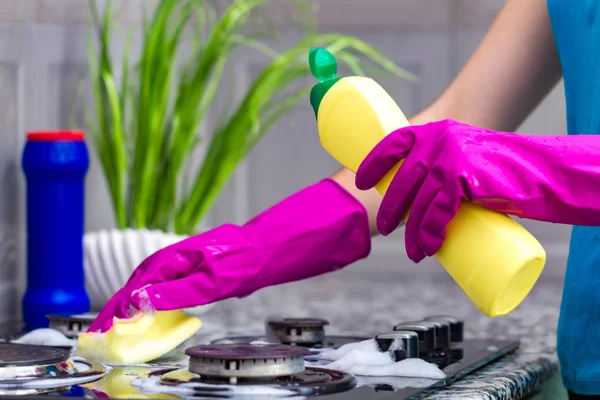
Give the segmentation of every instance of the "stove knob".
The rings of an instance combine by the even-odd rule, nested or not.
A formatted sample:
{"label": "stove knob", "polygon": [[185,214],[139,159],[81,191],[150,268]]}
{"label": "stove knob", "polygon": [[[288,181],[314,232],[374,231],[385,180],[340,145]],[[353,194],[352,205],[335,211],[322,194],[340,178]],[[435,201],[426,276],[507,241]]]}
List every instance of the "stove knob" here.
{"label": "stove knob", "polygon": [[450,325],[448,322],[441,320],[437,320],[433,321],[427,321],[431,323],[435,326],[436,340],[436,349],[447,349],[451,347],[450,334]]}
{"label": "stove knob", "polygon": [[[377,335],[375,339],[379,347],[380,351],[385,352],[391,351],[395,358],[395,361],[400,361],[409,358],[418,358],[419,354],[419,339],[417,333],[410,331],[396,331],[394,332],[384,333]],[[400,341],[401,345],[399,349],[394,349],[393,345],[395,341]]]}
{"label": "stove knob", "polygon": [[419,348],[420,352],[430,352],[436,348],[435,326],[432,322],[427,321],[423,322],[410,322],[399,324],[394,327],[394,331],[412,331],[418,334],[419,341]]}
{"label": "stove knob", "polygon": [[438,315],[440,316],[430,316],[425,319],[431,321],[445,321],[449,323],[450,327],[450,338],[451,342],[462,342],[463,340],[464,325],[463,321],[450,316]]}

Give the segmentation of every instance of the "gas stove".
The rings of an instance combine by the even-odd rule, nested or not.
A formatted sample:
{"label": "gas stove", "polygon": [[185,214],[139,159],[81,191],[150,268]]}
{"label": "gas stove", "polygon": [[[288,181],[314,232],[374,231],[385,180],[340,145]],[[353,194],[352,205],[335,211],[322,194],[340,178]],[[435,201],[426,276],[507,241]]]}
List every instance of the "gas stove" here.
{"label": "gas stove", "polygon": [[[315,318],[270,318],[265,321],[265,329],[262,333],[225,337],[205,344],[195,339],[161,359],[147,365],[110,367],[90,362],[71,355],[69,351],[58,347],[22,345],[0,341],[0,397],[39,398],[57,397],[102,398],[176,398],[183,399],[252,397],[322,398],[328,400],[388,399],[395,400],[422,398],[479,368],[516,350],[519,342],[488,339],[463,339],[463,321],[447,316],[433,316],[416,321],[409,321],[390,325],[390,330],[369,335],[332,335],[328,333],[329,321]],[[331,368],[322,358],[323,352],[366,347],[373,347],[376,353],[386,354],[394,364],[412,360],[426,365],[433,364],[443,372],[444,378],[414,378],[394,376],[367,376]],[[70,337],[85,331],[93,316],[50,316],[53,328]]]}

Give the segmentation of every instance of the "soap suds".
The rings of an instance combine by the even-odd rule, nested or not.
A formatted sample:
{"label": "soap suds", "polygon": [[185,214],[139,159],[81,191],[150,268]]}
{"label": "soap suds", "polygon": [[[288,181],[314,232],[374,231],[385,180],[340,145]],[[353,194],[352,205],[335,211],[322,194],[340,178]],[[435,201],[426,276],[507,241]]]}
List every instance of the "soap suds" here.
{"label": "soap suds", "polygon": [[266,346],[271,345],[274,343],[270,343],[265,341],[254,341],[249,343],[249,344],[255,346]]}
{"label": "soap suds", "polygon": [[374,366],[386,366],[394,363],[391,354],[387,352],[370,352],[362,350],[353,350],[339,359],[328,364],[326,364],[329,369],[338,369],[344,371],[350,369],[353,365]]}
{"label": "soap suds", "polygon": [[437,379],[442,379],[446,376],[436,365],[417,358],[395,362],[392,356],[392,352],[402,348],[402,342],[397,340],[393,342],[388,351],[381,352],[375,339],[370,339],[361,342],[351,343],[342,346],[337,349],[324,349],[318,352],[316,357],[312,357],[311,362],[306,362],[306,366],[310,366],[343,371],[358,376],[383,377],[403,377]]}
{"label": "soap suds", "polygon": [[0,380],[4,380],[14,378],[18,375],[18,371],[15,366],[9,366],[1,368],[0,369]]}
{"label": "soap suds", "polygon": [[150,284],[144,286],[139,289],[133,290],[131,294],[132,297],[137,296],[139,300],[139,310],[133,310],[135,311],[141,311],[145,313],[151,313],[155,311],[155,309],[151,302],[148,294],[146,288],[150,286]]}
{"label": "soap suds", "polygon": [[375,339],[370,339],[359,342],[349,343],[342,346],[336,349],[319,349],[319,357],[320,359],[333,361],[338,360],[353,351],[363,351],[371,353],[379,352],[377,343],[376,343]]}
{"label": "soap suds", "polygon": [[207,395],[213,395],[217,394],[221,397],[233,397],[237,399],[242,399],[245,397],[251,397],[260,396],[294,398],[299,399],[303,397],[294,397],[295,393],[294,391],[267,385],[251,385],[247,386],[243,385],[218,385],[199,383],[188,383],[176,386],[165,386],[160,384],[160,377],[138,378],[131,381],[132,386],[145,393],[167,394],[188,397],[196,397],[202,394],[205,388]]}
{"label": "soap suds", "polygon": [[347,363],[343,358],[336,362],[320,367],[322,368],[340,370],[358,376],[381,377],[399,377],[416,378],[443,379],[445,375],[437,366],[415,357],[414,359],[407,359],[389,364],[369,364],[365,363],[361,364],[351,363]]}
{"label": "soap suds", "polygon": [[35,345],[68,347],[74,347],[76,343],[75,339],[70,339],[57,330],[46,328],[42,328],[31,331],[18,339],[10,341],[13,343]]}

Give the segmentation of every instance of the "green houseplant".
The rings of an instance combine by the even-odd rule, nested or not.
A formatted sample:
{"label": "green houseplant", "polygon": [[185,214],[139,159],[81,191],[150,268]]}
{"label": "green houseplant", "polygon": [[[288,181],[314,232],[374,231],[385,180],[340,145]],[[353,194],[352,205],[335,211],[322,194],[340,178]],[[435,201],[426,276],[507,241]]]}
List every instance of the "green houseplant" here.
{"label": "green houseplant", "polygon": [[[89,46],[89,69],[94,98],[94,108],[85,115],[85,124],[106,179],[118,230],[137,230],[167,236],[130,259],[126,270],[134,268],[145,256],[163,246],[195,232],[236,169],[270,128],[300,101],[307,101],[310,86],[296,87],[310,73],[306,57],[311,47],[326,47],[355,74],[362,75],[366,59],[378,69],[406,79],[414,79],[413,75],[396,65],[377,49],[358,39],[342,34],[320,34],[310,28],[310,20],[294,21],[304,29],[304,36],[284,52],[277,52],[267,44],[272,28],[256,22],[269,0],[232,0],[218,13],[213,1],[193,0],[159,0],[152,14],[142,26],[140,59],[130,65],[129,45],[121,56],[123,61],[117,65],[110,50],[114,24],[110,0],[101,14],[94,0],[89,0],[94,24]],[[226,66],[241,46],[260,52],[268,59],[265,66],[243,95],[241,101],[229,109],[213,132],[202,132],[201,125],[212,108],[226,74]],[[199,168],[190,171],[189,159],[203,140],[207,150]],[[276,0],[294,7],[296,15],[311,16],[304,1]],[[92,253],[97,245],[96,232],[86,236],[86,250]],[[192,175],[191,184],[187,185],[182,177]],[[109,291],[117,290],[123,282],[117,282]],[[120,65],[121,77],[117,79],[116,70]]]}

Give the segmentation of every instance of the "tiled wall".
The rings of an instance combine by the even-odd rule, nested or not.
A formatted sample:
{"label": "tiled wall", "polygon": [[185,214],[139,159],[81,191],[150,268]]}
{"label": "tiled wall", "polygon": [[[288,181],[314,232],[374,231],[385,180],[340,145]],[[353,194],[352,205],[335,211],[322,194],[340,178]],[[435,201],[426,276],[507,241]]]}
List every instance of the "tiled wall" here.
{"label": "tiled wall", "polygon": [[[87,0],[0,0],[0,85],[4,98],[0,111],[0,177],[4,188],[0,192],[0,294],[9,293],[2,286],[11,286],[16,275],[22,285],[24,274],[24,206],[23,178],[18,163],[26,129],[50,129],[68,126],[67,112],[76,83],[86,71],[86,36]],[[423,83],[417,85],[394,79],[379,80],[398,102],[408,116],[426,106],[442,92],[478,44],[503,2],[494,0],[370,0],[321,0],[319,20],[322,27],[354,34],[383,49],[402,65],[420,74]],[[207,222],[207,226],[227,222],[242,222],[291,193],[335,171],[339,167],[321,148],[315,130],[314,117],[307,101],[295,110],[289,118],[279,124],[258,146],[220,198],[217,206]],[[371,257],[349,269],[349,273],[359,268],[377,270],[414,267],[419,273],[434,274],[442,270],[433,260],[415,268],[405,257],[401,231],[393,237],[376,240]],[[92,230],[112,227],[112,217],[102,173],[94,163],[87,184],[87,229]],[[544,133],[565,131],[563,90],[559,86],[522,127],[522,131]],[[569,228],[526,223],[546,245],[549,255],[548,273],[560,276],[564,267]],[[120,0],[115,7],[120,8],[119,19],[126,24],[136,24],[142,14],[141,9],[155,0]],[[237,83],[241,89],[260,68],[263,60],[252,55],[242,55],[236,67]],[[0,319],[13,308],[12,303],[1,300]],[[286,38],[281,46],[294,42],[295,38]],[[121,49],[124,35],[114,45]],[[344,12],[338,12],[342,2]]]}

